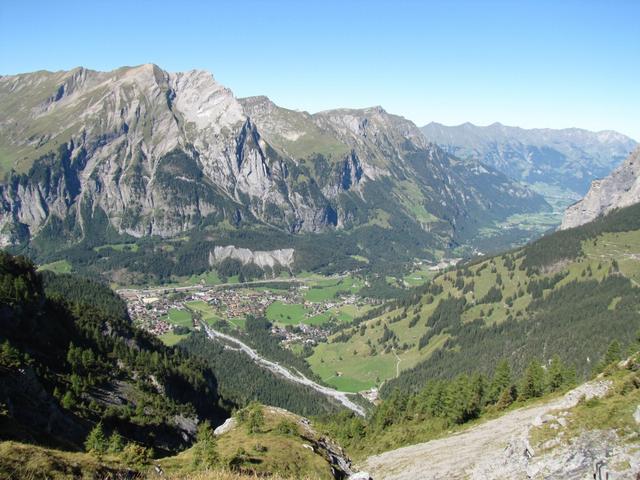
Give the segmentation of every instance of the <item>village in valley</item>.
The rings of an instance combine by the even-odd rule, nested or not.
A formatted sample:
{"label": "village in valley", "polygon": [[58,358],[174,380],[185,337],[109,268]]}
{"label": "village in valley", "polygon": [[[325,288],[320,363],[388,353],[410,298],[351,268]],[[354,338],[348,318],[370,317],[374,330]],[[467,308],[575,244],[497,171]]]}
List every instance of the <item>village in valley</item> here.
{"label": "village in valley", "polygon": [[272,333],[282,339],[283,345],[302,344],[313,345],[326,339],[333,323],[349,321],[369,308],[372,302],[358,297],[354,292],[361,286],[359,281],[338,279],[324,281],[324,286],[310,285],[299,282],[275,282],[271,284],[240,284],[232,286],[220,286],[196,285],[185,287],[142,289],[123,289],[118,292],[126,301],[130,316],[136,324],[169,344],[174,344],[194,330],[200,330],[202,321],[212,327],[229,331],[243,330],[247,316],[268,318],[272,325]]}

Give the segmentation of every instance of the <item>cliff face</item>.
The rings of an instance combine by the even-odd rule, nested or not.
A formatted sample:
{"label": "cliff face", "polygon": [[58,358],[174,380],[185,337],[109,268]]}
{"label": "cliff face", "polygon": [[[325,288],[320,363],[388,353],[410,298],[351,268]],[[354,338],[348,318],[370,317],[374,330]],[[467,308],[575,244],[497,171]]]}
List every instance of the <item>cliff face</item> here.
{"label": "cliff face", "polygon": [[358,110],[335,110],[314,115],[283,109],[261,96],[239,101],[207,72],[168,73],[153,64],[101,72],[80,68],[65,72],[39,72],[0,78],[0,172],[6,176],[0,187],[0,246],[26,242],[42,234],[72,242],[106,231],[114,235],[171,237],[194,228],[226,221],[236,225],[266,224],[292,232],[317,232],[366,224],[383,210],[392,215],[406,215],[418,229],[439,231],[449,240],[457,226],[481,212],[491,218],[545,207],[543,199],[504,177],[485,177],[479,189],[477,175],[434,145],[428,144],[413,123],[377,108]]}
{"label": "cliff face", "polygon": [[640,148],[636,148],[628,158],[608,176],[603,179],[592,182],[591,188],[582,200],[567,208],[560,229],[567,229],[587,223],[599,216],[605,214],[614,209],[629,206],[640,202]]}

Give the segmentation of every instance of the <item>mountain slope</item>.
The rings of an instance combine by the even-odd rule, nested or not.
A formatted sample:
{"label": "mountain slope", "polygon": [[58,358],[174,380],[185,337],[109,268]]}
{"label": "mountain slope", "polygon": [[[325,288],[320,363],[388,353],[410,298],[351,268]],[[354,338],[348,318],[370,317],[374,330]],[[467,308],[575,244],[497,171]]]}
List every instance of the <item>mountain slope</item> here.
{"label": "mountain slope", "polygon": [[175,452],[193,444],[197,423],[205,419],[216,425],[222,423],[232,409],[244,406],[257,399],[301,413],[318,415],[336,412],[339,407],[312,390],[282,379],[248,361],[243,354],[199,337],[181,349],[165,347],[158,339],[132,325],[124,301],[106,286],[77,276],[36,272],[30,261],[0,251],[0,438],[24,441],[76,450],[81,446],[92,427],[100,420],[108,434],[116,431],[125,438],[152,447],[159,454]]}
{"label": "mountain slope", "polygon": [[387,398],[396,388],[403,392],[415,391],[434,378],[450,378],[462,373],[477,371],[491,373],[500,359],[508,358],[518,374],[534,357],[546,363],[556,353],[564,362],[573,365],[581,379],[595,369],[608,344],[615,340],[624,346],[631,343],[640,327],[639,301],[640,267],[637,254],[640,248],[640,204],[613,212],[584,226],[551,234],[527,246],[495,257],[478,259],[441,273],[406,299],[380,307],[331,337],[328,343],[318,345],[308,360],[314,371],[328,382],[352,383],[360,390],[382,384],[381,395]]}
{"label": "mountain slope", "polygon": [[152,64],[100,73],[81,68],[66,72],[42,72],[0,77],[0,166],[6,178],[0,188],[0,240],[2,245],[36,245],[31,254],[49,253],[52,245],[73,245],[83,240],[90,247],[151,237],[174,238],[188,232],[210,232],[263,227],[286,233],[316,233],[376,227],[411,237],[415,255],[471,238],[484,223],[519,213],[549,208],[539,196],[489,168],[456,159],[427,142],[413,123],[379,109],[339,110],[311,115],[279,108],[263,97],[239,100],[204,71],[169,73]]}
{"label": "mountain slope", "polygon": [[575,227],[591,221],[597,217],[607,213],[614,209],[625,207],[640,202],[640,148],[636,148],[625,161],[604,179],[592,182],[590,189],[583,199],[567,208],[560,228],[565,229]]}
{"label": "mountain slope", "polygon": [[157,340],[131,326],[124,303],[108,288],[89,281],[69,276],[39,275],[28,260],[0,252],[0,341],[2,345],[0,359],[0,401],[4,408],[0,420],[3,439],[12,439],[76,449],[80,446],[95,423],[101,420],[109,431],[117,431],[126,438],[142,443],[165,453],[187,447],[193,440],[197,422],[204,418],[219,423],[229,408],[218,395],[216,376],[200,362],[164,346]]}
{"label": "mountain slope", "polygon": [[495,168],[512,178],[528,183],[551,201],[559,195],[566,201],[584,195],[592,179],[605,176],[624,159],[636,145],[635,141],[621,134],[611,131],[592,132],[579,129],[525,129],[507,126],[497,123],[484,127],[467,123],[457,126],[446,126],[436,123],[430,123],[421,129],[426,138],[438,144],[448,152],[463,158],[471,157]]}

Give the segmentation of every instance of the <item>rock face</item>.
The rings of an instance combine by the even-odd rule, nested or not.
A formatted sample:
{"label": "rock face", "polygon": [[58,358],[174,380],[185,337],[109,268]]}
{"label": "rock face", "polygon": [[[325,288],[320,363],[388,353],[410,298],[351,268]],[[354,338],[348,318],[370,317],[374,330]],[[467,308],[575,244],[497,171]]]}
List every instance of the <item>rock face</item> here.
{"label": "rock face", "polygon": [[631,478],[640,467],[640,458],[636,453],[637,446],[620,439],[614,431],[591,431],[585,432],[566,444],[546,445],[537,453],[529,443],[530,428],[546,423],[555,423],[559,426],[568,417],[566,410],[576,405],[581,398],[590,399],[606,395],[612,385],[610,381],[598,380],[581,385],[561,398],[545,404],[512,411],[494,420],[490,420],[460,433],[426,443],[413,445],[370,457],[363,466],[375,478],[383,478],[387,480],[440,479],[472,479],[476,480],[501,479],[591,479],[599,461],[602,466],[602,479],[618,465],[628,465],[625,469],[627,473],[612,473],[609,478]]}
{"label": "rock face", "polygon": [[640,201],[640,146],[617,168],[606,178],[592,182],[590,190],[583,199],[566,209],[560,229],[566,229],[574,227],[590,222],[599,216],[607,213],[614,209],[630,206]]}
{"label": "rock face", "polygon": [[239,248],[232,245],[228,246],[215,246],[209,257],[209,262],[212,266],[220,263],[226,259],[234,259],[240,261],[243,265],[254,264],[261,268],[269,267],[272,268],[277,265],[287,268],[291,268],[294,261],[294,249],[280,249],[268,251],[255,251],[245,248]]}
{"label": "rock face", "polygon": [[556,130],[550,129],[525,129],[507,126],[497,123],[484,127],[467,123],[457,126],[446,126],[436,123],[430,123],[421,129],[427,139],[436,143],[450,153],[462,158],[473,157],[515,179],[540,186],[554,187],[556,194],[559,188],[567,195],[579,198],[586,192],[592,179],[605,176],[622,161],[637,144],[630,138],[613,131],[593,132],[576,128]]}
{"label": "rock face", "polygon": [[236,225],[268,225],[290,232],[322,232],[362,225],[380,216],[381,211],[447,243],[464,224],[545,208],[544,199],[488,167],[471,167],[427,142],[415,125],[380,108],[329,111],[313,115],[280,108],[263,96],[240,100],[205,71],[169,73],[152,64],[101,72],[81,68],[60,72],[42,72],[0,77],[0,171],[6,178],[0,185],[0,246],[22,243],[38,237],[65,242],[120,236],[150,236],[171,237],[194,228],[226,222]]}

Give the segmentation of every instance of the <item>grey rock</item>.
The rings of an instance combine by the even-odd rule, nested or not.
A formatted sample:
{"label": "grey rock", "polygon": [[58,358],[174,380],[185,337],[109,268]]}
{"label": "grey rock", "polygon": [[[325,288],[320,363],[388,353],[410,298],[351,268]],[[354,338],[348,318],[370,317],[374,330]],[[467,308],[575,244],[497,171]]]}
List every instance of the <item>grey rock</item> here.
{"label": "grey rock", "polygon": [[293,267],[294,257],[294,249],[279,249],[268,251],[255,251],[245,248],[238,248],[232,245],[227,246],[216,246],[209,256],[209,261],[210,265],[215,265],[220,263],[227,259],[234,259],[239,261],[244,265],[252,263],[262,268],[267,267],[272,268],[277,265],[288,268]]}
{"label": "grey rock", "polygon": [[582,200],[567,208],[560,229],[572,228],[589,222],[604,214],[608,213],[614,209],[629,206],[640,202],[640,146],[617,168],[606,178],[592,182],[590,190]]}
{"label": "grey rock", "polygon": [[214,434],[217,435],[222,435],[227,432],[235,428],[237,424],[237,419],[234,417],[230,417],[221,425],[214,429]]}

